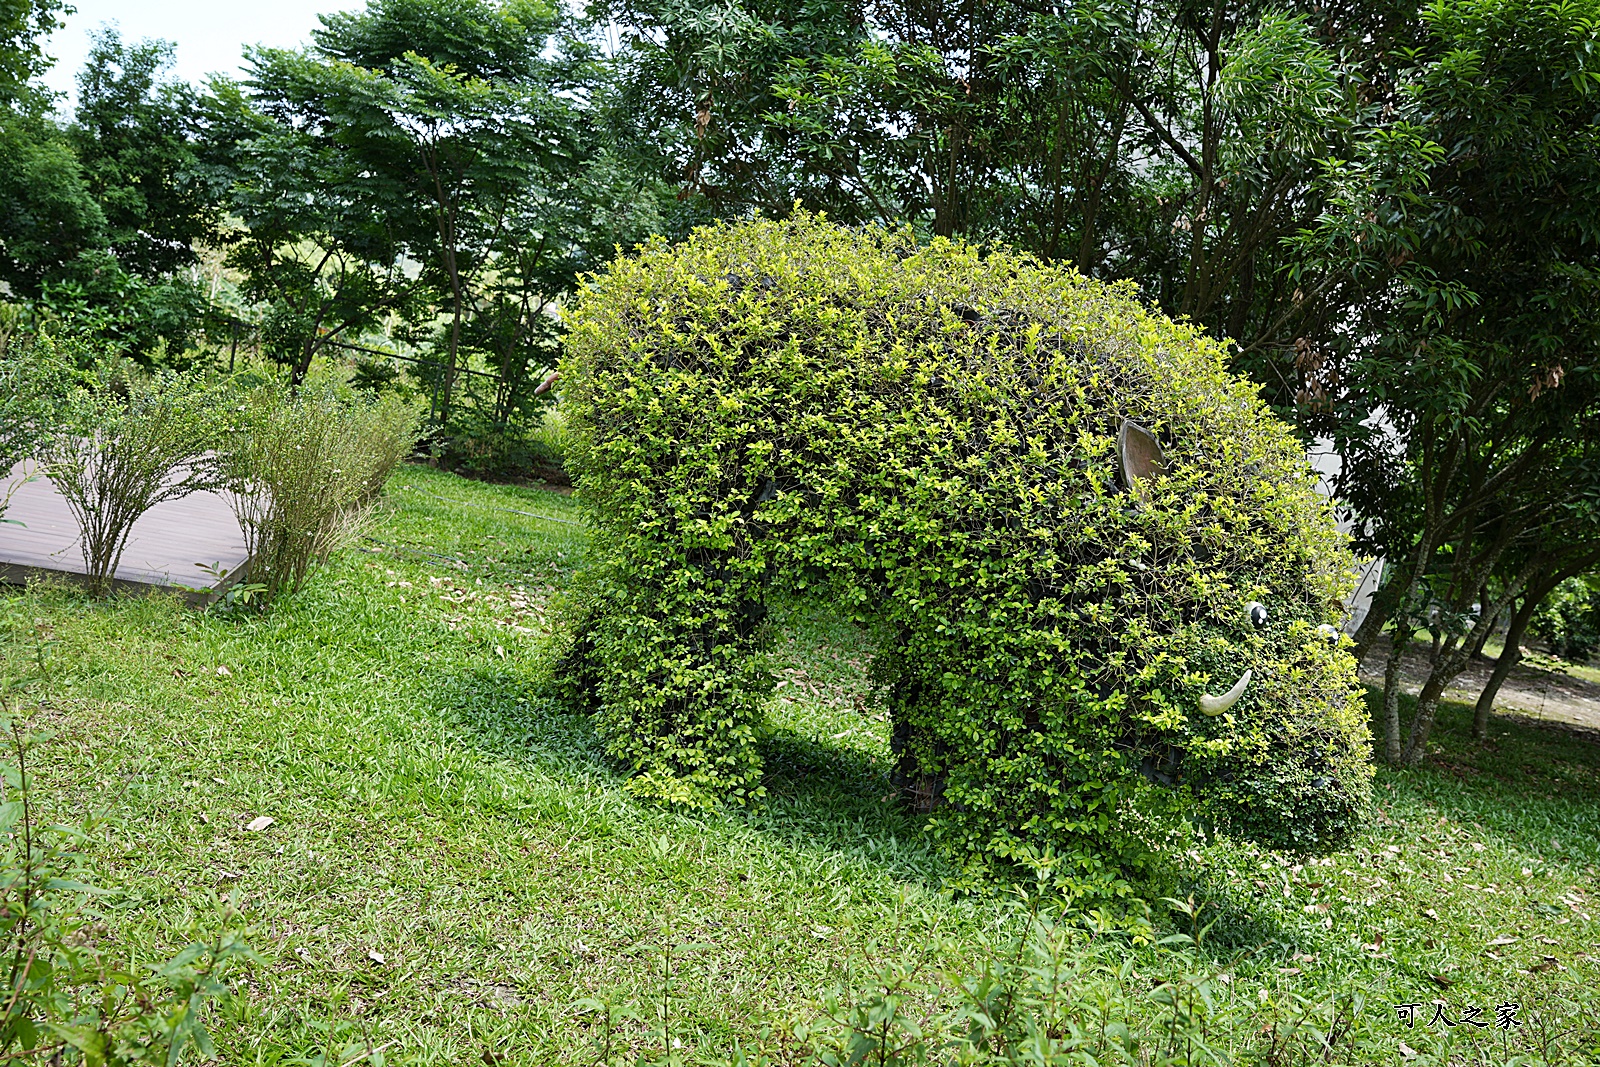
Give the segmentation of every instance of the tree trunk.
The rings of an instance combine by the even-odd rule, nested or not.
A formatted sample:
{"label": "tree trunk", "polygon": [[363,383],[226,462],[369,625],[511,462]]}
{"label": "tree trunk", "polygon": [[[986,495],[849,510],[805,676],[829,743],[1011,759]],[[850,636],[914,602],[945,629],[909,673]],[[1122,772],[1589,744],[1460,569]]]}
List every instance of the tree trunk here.
{"label": "tree trunk", "polygon": [[448,421],[457,369],[458,353],[463,313],[461,289],[453,251],[449,257],[453,304],[453,314],[449,338],[448,351],[438,417],[441,424]]}
{"label": "tree trunk", "polygon": [[309,368],[314,357],[315,351],[314,337],[307,337],[302,343],[300,354],[291,370],[291,376],[290,383],[291,389],[298,389],[304,382],[309,372]]}
{"label": "tree trunk", "polygon": [[1493,709],[1493,701],[1505,679],[1521,657],[1520,646],[1525,629],[1539,606],[1562,581],[1589,570],[1600,558],[1600,550],[1592,550],[1567,557],[1562,564],[1547,563],[1542,567],[1534,568],[1525,588],[1523,599],[1508,626],[1504,648],[1488,683],[1479,698],[1474,714],[1473,737],[1480,740],[1486,738],[1488,718]]}
{"label": "tree trunk", "polygon": [[442,264],[450,286],[452,302],[452,321],[449,336],[446,364],[443,370],[442,381],[436,392],[435,415],[441,424],[448,420],[457,370],[457,362],[463,313],[464,294],[458,259],[459,243],[459,186],[446,191],[443,182],[443,162],[439,155],[439,145],[423,145],[422,159],[433,185],[436,223],[439,235]]}
{"label": "tree trunk", "polygon": [[1391,635],[1393,643],[1385,667],[1384,692],[1385,761],[1391,765],[1398,765],[1401,760],[1401,729],[1399,713],[1401,663],[1412,636],[1412,631],[1398,631]]}
{"label": "tree trunk", "polygon": [[1401,762],[1408,766],[1418,766],[1426,754],[1426,747],[1443,688],[1443,683],[1436,684],[1431,675],[1418,696],[1416,711],[1411,724],[1408,742]]}
{"label": "tree trunk", "polygon": [[[1429,676],[1419,694],[1417,711],[1412,724],[1404,760],[1409,765],[1418,765],[1424,757],[1429,736],[1443,691],[1467,666],[1473,648],[1481,635],[1477,630],[1490,628],[1492,622],[1522,591],[1534,565],[1530,564],[1508,586],[1494,604],[1480,604],[1480,612],[1473,630],[1463,635],[1459,643],[1452,637],[1440,646],[1437,642]],[[1493,566],[1492,558],[1485,566]]]}
{"label": "tree trunk", "polygon": [[1417,708],[1410,727],[1408,740],[1402,760],[1408,766],[1420,765],[1425,755],[1427,744],[1444,688],[1465,668],[1469,645],[1455,644],[1452,639],[1434,654],[1432,668],[1417,698]]}
{"label": "tree trunk", "polygon": [[1506,633],[1504,647],[1492,673],[1480,695],[1475,707],[1472,734],[1476,740],[1486,739],[1488,722],[1498,692],[1511,671],[1521,658],[1520,643],[1526,627],[1537,607],[1540,599],[1529,593],[1513,616]]}
{"label": "tree trunk", "polygon": [[457,370],[458,353],[463,313],[463,292],[457,256],[455,225],[456,221],[454,207],[447,211],[441,206],[439,225],[442,255],[450,285],[452,302],[452,317],[446,358],[436,415],[440,424],[447,422],[451,406]]}

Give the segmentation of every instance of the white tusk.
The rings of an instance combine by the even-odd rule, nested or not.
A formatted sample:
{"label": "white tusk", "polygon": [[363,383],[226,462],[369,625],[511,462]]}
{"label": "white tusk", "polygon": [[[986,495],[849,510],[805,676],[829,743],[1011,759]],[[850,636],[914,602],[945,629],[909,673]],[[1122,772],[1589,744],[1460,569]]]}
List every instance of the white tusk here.
{"label": "white tusk", "polygon": [[1219,697],[1203,693],[1200,698],[1201,711],[1210,716],[1216,716],[1230,708],[1240,699],[1252,677],[1252,670],[1247,669],[1234,685],[1223,695]]}

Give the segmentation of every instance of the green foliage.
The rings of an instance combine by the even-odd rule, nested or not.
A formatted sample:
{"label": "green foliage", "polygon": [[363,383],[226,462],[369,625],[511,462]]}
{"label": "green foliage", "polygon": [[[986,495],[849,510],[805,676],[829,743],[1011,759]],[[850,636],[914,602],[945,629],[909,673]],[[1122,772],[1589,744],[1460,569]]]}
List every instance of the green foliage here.
{"label": "green foliage", "polygon": [[[1409,606],[1433,601],[1447,623],[1475,613],[1486,622],[1502,614],[1529,580],[1593,567],[1583,556],[1600,548],[1600,364],[1593,357],[1600,349],[1600,198],[1572,191],[1600,188],[1600,127],[1593,122],[1600,93],[1600,4],[1593,0],[1441,0],[1420,11],[1416,47],[1392,58],[1390,98],[1356,130],[1350,158],[1327,160],[1330,196],[1316,224],[1297,237],[1296,284],[1307,287],[1342,278],[1344,309],[1327,335],[1301,347],[1299,370],[1319,380],[1321,420],[1344,456],[1337,489],[1352,511],[1363,549],[1392,563],[1356,640],[1363,653],[1392,619],[1404,648]],[[1392,717],[1388,753],[1413,764],[1423,759],[1439,695],[1467,663],[1481,632],[1447,626],[1431,657],[1431,670],[1403,749]]]}
{"label": "green foliage", "polygon": [[[469,352],[448,418],[430,442],[443,466],[480,476],[541,478],[566,483],[558,434],[546,433],[545,425],[554,414],[553,393],[536,393],[546,375],[559,362],[561,337],[557,319],[544,311],[544,298],[529,287],[517,301],[500,292],[478,311],[463,331],[464,348]],[[414,369],[423,389],[432,396],[439,386],[440,366],[430,363]]]}
{"label": "green foliage", "polygon": [[682,186],[684,200],[733,219],[757,209],[781,217],[796,203],[850,223],[908,224],[922,234],[1001,240],[1050,260],[1068,260],[1091,277],[1134,279],[1168,314],[1188,316],[1251,349],[1251,365],[1287,406],[1280,361],[1294,338],[1317,324],[1320,307],[1280,276],[1289,255],[1281,241],[1315,220],[1323,194],[1318,159],[1341,152],[1350,123],[1374,93],[1361,66],[1394,48],[1391,8],[1378,4],[1346,5],[1333,17],[1312,4],[1254,0],[1209,9],[1167,0],[1137,4],[1092,0],[1045,6],[1006,0],[982,3],[785,4],[766,0],[698,7],[669,0],[618,0],[597,5],[606,32],[625,34],[606,108],[641,165]]}
{"label": "green foliage", "polygon": [[216,441],[218,393],[217,384],[201,373],[160,369],[146,374],[126,361],[107,358],[77,377],[59,400],[54,423],[38,448],[38,456],[78,523],[87,583],[96,596],[110,593],[119,559],[135,522],[152,506],[210,484],[213,474],[205,457]]}
{"label": "green foliage", "polygon": [[443,424],[450,419],[464,354],[476,348],[491,365],[510,366],[508,381],[526,377],[544,342],[542,306],[621,240],[631,240],[651,226],[653,199],[615,165],[585,119],[582,98],[593,72],[585,50],[566,39],[564,9],[531,0],[471,0],[442,7],[424,0],[379,0],[361,11],[326,15],[312,47],[298,51],[263,49],[252,52],[251,95],[257,107],[294,132],[331,178],[324,213],[341,211],[339,197],[351,197],[406,249],[433,299],[415,319],[429,327],[444,370],[431,383],[432,414]]}
{"label": "green foliage", "polygon": [[93,876],[88,859],[80,850],[83,829],[40,823],[27,762],[29,748],[41,739],[24,736],[7,700],[0,723],[9,753],[0,768],[0,965],[5,968],[4,1007],[0,1009],[0,1054],[9,1059],[102,1067],[142,1064],[172,1067],[191,1049],[208,1059],[216,1054],[205,1021],[210,1007],[230,997],[227,974],[255,956],[237,936],[229,934],[191,943],[163,964],[143,966],[115,962],[97,942],[95,927],[102,919],[92,904],[104,892],[84,880]]}
{"label": "green foliage", "polygon": [[[951,981],[1013,958],[1018,927],[1004,895],[950,895],[935,888],[952,870],[912,815],[887,802],[891,726],[864,694],[872,643],[825,602],[796,619],[774,605],[781,687],[765,749],[767,801],[690,818],[635,801],[605,766],[590,722],[531,689],[545,667],[546,611],[588,549],[589,531],[572,499],[404,464],[395,474],[360,551],[341,553],[303,591],[260,618],[220,619],[163,596],[91,602],[65,587],[0,588],[0,673],[29,669],[38,633],[61,699],[46,709],[57,733],[33,764],[64,810],[103,810],[109,822],[83,846],[118,895],[105,910],[108,939],[163,960],[184,943],[199,889],[232,874],[266,962],[211,1027],[221,1063],[343,1063],[359,1057],[328,1024],[364,1029],[389,1063],[548,1065],[597,1065],[606,1013],[574,1003],[586,999],[612,1007],[611,1065],[723,1063],[741,1045],[749,1063],[805,1064],[793,1025],[815,1023],[825,992],[864,997],[884,960],[926,946],[912,988],[940,984],[944,996],[912,999],[912,1018],[936,1023],[956,1007]],[[1426,1063],[1506,1064],[1516,1053],[1574,1067],[1596,1057],[1595,864],[1600,863],[1600,748],[1550,724],[1507,719],[1492,750],[1472,745],[1470,708],[1448,704],[1434,738],[1442,757],[1414,770],[1378,768],[1373,818],[1348,852],[1313,863],[1216,840],[1184,863],[1216,924],[1191,967],[1171,947],[1109,937],[1114,962],[1133,961],[1119,996],[1138,1020],[1159,1017],[1154,987],[1183,973],[1216,974],[1206,1040],[1224,1064],[1265,1066],[1261,1031],[1306,1000],[1314,1022],[1341,993],[1367,992],[1362,1022],[1385,1040],[1376,1050],[1334,1054],[1332,1063],[1397,1067],[1402,1040]],[[1393,1005],[1440,1000],[1457,1019],[1464,1004],[1522,1003],[1506,1052],[1470,1051],[1465,1026],[1405,1028]],[[657,1008],[667,996],[675,1049],[660,1044]],[[260,813],[279,820],[259,834],[237,829]],[[1170,929],[1166,908],[1155,905],[1156,940]]]}
{"label": "green foliage", "polygon": [[[945,1065],[952,1067],[992,1067],[1066,1063],[1195,1065],[1219,1062],[1214,1045],[1255,1040],[1276,1064],[1314,1063],[1341,1051],[1352,1018],[1362,1015],[1366,998],[1359,990],[1338,995],[1325,1004],[1293,1000],[1275,1006],[1272,1024],[1238,1026],[1229,1016],[1240,1009],[1254,1017],[1262,1005],[1228,1003],[1228,969],[1205,952],[1204,903],[1169,900],[1194,920],[1190,933],[1172,933],[1158,942],[1148,922],[1126,928],[1102,913],[1076,914],[1036,907],[1011,924],[1011,935],[985,936],[982,963],[970,973],[940,973],[927,965],[931,952],[908,952],[864,975],[845,968],[845,982],[828,992],[820,1019],[796,1031],[819,1067]],[[1144,955],[1147,973],[1135,977],[1135,959]]]}
{"label": "green foliage", "polygon": [[148,280],[123,270],[109,253],[99,252],[84,256],[68,271],[43,283],[35,307],[36,318],[60,337],[72,336],[114,346],[129,358],[145,366],[164,364],[182,368],[196,361],[184,358],[198,340],[207,302],[205,290],[198,280],[180,273]]}
{"label": "green foliage", "polygon": [[208,164],[227,179],[227,211],[241,223],[223,234],[227,266],[242,275],[241,294],[262,308],[258,337],[266,356],[290,368],[293,382],[304,380],[317,356],[349,336],[378,325],[390,312],[409,313],[418,308],[419,283],[404,276],[402,242],[385,199],[390,190],[360,177],[362,168],[339,144],[295,119],[289,104],[274,94],[274,82],[251,97],[234,85],[218,82],[203,104],[209,127]]}
{"label": "green foliage", "polygon": [[105,217],[90,193],[78,159],[62,134],[45,120],[0,112],[0,151],[7,163],[0,171],[0,278],[20,297],[37,297],[46,280],[64,275],[84,257],[102,246]]}
{"label": "green foliage", "polygon": [[68,371],[48,338],[26,336],[6,338],[0,345],[0,479],[7,479],[0,486],[0,522],[18,483],[10,481],[10,473],[19,462],[32,457],[54,422],[56,408],[60,399],[58,391]]}
{"label": "green foliage", "polygon": [[[773,587],[825,598],[881,635],[874,679],[894,723],[900,778],[944,843],[980,871],[995,858],[1033,869],[1068,889],[1100,889],[1183,841],[1182,819],[1194,814],[1271,845],[1300,850],[1335,848],[1359,827],[1372,778],[1352,659],[1316,629],[1338,621],[1351,566],[1295,440],[1223,366],[1220,346],[1143,308],[1130,286],[1106,286],[1006,250],[843,229],[803,213],[790,220],[705,229],[675,249],[658,240],[588,282],[570,316],[563,399],[571,437],[569,459],[595,527],[595,561],[583,576],[566,678],[596,709],[598,731],[639,795],[691,806],[761,794],[763,715],[772,688],[764,600]],[[1135,494],[1117,482],[1116,436],[1124,418],[1149,426],[1165,442],[1167,474]],[[1225,691],[1248,668],[1255,676],[1241,702],[1216,718],[1199,714],[1200,693]],[[1271,622],[1252,630],[1245,605],[1266,603]]]}
{"label": "green foliage", "polygon": [[[471,390],[465,390],[467,402],[456,409],[448,425],[431,437],[430,447],[437,450],[441,467],[473,476],[498,480],[531,479],[557,485],[570,485],[558,434],[547,429],[547,419],[520,418],[508,425],[496,424],[471,405]],[[545,408],[547,414],[555,409]]]}
{"label": "green foliage", "polygon": [[1580,663],[1589,659],[1600,647],[1600,578],[1591,575],[1568,579],[1559,584],[1545,599],[1533,615],[1529,625],[1530,631],[1561,659]]}
{"label": "green foliage", "polygon": [[151,282],[196,262],[195,243],[211,234],[217,222],[218,193],[202,170],[196,148],[200,133],[195,91],[186,84],[160,80],[172,61],[173,45],[160,40],[126,44],[113,27],[100,30],[77,80],[79,89],[73,123],[66,132],[81,165],[86,185],[105,217],[107,247],[122,271]]}
{"label": "green foliage", "polygon": [[43,106],[48,97],[29,82],[51,65],[54,60],[44,51],[44,41],[52,31],[60,26],[63,14],[71,10],[60,0],[0,0],[0,108],[19,106],[25,109]]}
{"label": "green foliage", "polygon": [[194,243],[213,229],[219,192],[200,166],[194,149],[199,127],[191,89],[158,80],[170,57],[170,46],[158,41],[126,46],[114,32],[101,33],[79,78],[79,100],[74,122],[64,127],[38,109],[0,109],[0,153],[9,163],[0,174],[0,279],[30,304],[33,316],[57,330],[113,341],[127,353],[143,360],[161,342],[181,352],[197,335],[205,301],[195,281],[176,273],[196,260]]}
{"label": "green foliage", "polygon": [[[1245,997],[1233,988],[1239,959],[1218,958],[1206,938],[1217,916],[1192,898],[1165,900],[1182,929],[1157,940],[1149,923],[1119,924],[1102,915],[1034,909],[1016,934],[984,937],[984,959],[973,971],[939,970],[927,965],[932,953],[909,951],[863,975],[847,967],[843,982],[828,993],[820,1019],[797,1028],[797,1036],[817,1067],[1012,1067],[1077,1064],[1194,1067],[1228,1064],[1309,1065],[1339,1062],[1386,1062],[1396,1051],[1390,1011],[1376,987],[1358,979],[1320,996]],[[1567,1035],[1542,1043],[1533,1033],[1466,1030],[1460,1039],[1408,1033],[1407,1062],[1434,1067],[1459,1062],[1457,1055],[1506,1057],[1514,1040],[1520,1064],[1594,1063]]]}
{"label": "green foliage", "polygon": [[258,602],[266,603],[301,586],[313,562],[325,561],[332,552],[357,538],[370,508],[396,464],[410,453],[417,439],[417,414],[397,396],[363,397],[330,380],[313,380],[292,391],[275,382],[259,385],[240,404],[218,449],[221,478],[246,538],[252,585],[259,586]]}

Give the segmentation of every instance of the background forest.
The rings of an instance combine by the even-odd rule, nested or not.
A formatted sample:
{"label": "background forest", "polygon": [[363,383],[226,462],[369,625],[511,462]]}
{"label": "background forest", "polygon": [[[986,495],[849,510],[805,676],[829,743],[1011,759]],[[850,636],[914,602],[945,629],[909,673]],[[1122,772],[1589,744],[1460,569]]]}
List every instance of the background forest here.
{"label": "background forest", "polygon": [[[1596,630],[1591,573],[1600,557],[1597,366],[1600,326],[1600,8],[1594,0],[1198,4],[1189,1],[728,3],[598,0],[585,8],[522,0],[376,0],[359,12],[327,15],[303,49],[250,49],[244,78],[188,86],[165,78],[170,45],[100,33],[69,115],[38,83],[61,0],[4,0],[0,22],[0,277],[4,333],[20,345],[41,332],[119,351],[147,365],[217,364],[264,356],[298,384],[318,360],[348,362],[363,389],[400,392],[426,405],[435,459],[473,474],[560,479],[560,418],[536,387],[559,360],[562,304],[584,273],[655,232],[676,238],[707,220],[820,209],[839,221],[1006,243],[1095,277],[1137,281],[1149,302],[1231,340],[1234,359],[1279,413],[1341,457],[1333,487],[1354,527],[1358,551],[1387,559],[1383,588],[1354,638],[1363,655],[1392,628],[1393,676],[1410,637],[1428,636],[1430,672],[1412,725],[1399,722],[1397,687],[1389,686],[1384,753],[1392,762],[1421,759],[1439,697],[1500,622],[1511,668],[1526,633],[1580,653],[1564,636]],[[1493,702],[1493,683],[1479,709],[1480,736]]]}

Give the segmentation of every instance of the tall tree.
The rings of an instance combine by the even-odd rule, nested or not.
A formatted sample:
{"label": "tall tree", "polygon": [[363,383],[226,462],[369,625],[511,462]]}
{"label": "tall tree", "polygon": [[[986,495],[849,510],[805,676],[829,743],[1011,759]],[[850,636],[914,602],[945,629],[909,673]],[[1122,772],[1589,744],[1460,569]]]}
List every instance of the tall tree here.
{"label": "tall tree", "polygon": [[[138,359],[165,343],[180,352],[199,327],[203,301],[194,283],[180,271],[194,260],[193,243],[213,227],[217,194],[194,165],[194,109],[188,88],[159,81],[171,47],[160,41],[125,46],[113,31],[101,33],[79,78],[81,93],[75,122],[64,127],[43,109],[49,94],[30,86],[0,113],[0,141],[7,164],[0,176],[0,278],[42,315],[116,343]],[[20,64],[37,72],[43,61]]]}
{"label": "tall tree", "polygon": [[441,422],[450,419],[458,375],[470,348],[481,343],[496,361],[525,360],[549,349],[539,309],[620,240],[635,240],[654,226],[654,189],[634,178],[607,148],[587,110],[598,67],[592,49],[567,35],[567,16],[561,7],[533,0],[462,0],[442,6],[427,0],[376,0],[363,11],[325,16],[310,48],[297,51],[263,50],[252,53],[251,95],[259,108],[350,162],[366,191],[385,205],[385,217],[405,255],[421,267],[421,279],[443,296],[442,371],[434,383],[433,412]]}
{"label": "tall tree", "polygon": [[559,9],[529,0],[463,0],[442,7],[427,0],[377,0],[363,11],[324,16],[313,47],[302,51],[260,50],[252,54],[252,88],[268,109],[293,117],[298,126],[336,145],[362,168],[366,180],[389,196],[391,220],[431,280],[446,295],[449,319],[444,342],[444,371],[433,401],[438,418],[448,418],[460,354],[462,331],[471,312],[475,286],[510,218],[512,205],[532,183],[534,171],[561,144],[571,105],[557,97],[545,76],[550,66],[543,53],[560,21]]}
{"label": "tall tree", "polygon": [[73,149],[55,126],[39,115],[0,113],[0,157],[6,161],[0,168],[0,279],[16,297],[40,298],[48,281],[66,276],[88,256],[105,249],[105,217],[92,195]]}
{"label": "tall tree", "polygon": [[1164,307],[1242,341],[1267,377],[1269,357],[1283,362],[1317,304],[1285,276],[1283,240],[1318,217],[1324,176],[1314,162],[1337,149],[1364,108],[1364,76],[1349,44],[1390,38],[1387,21],[1365,7],[1337,16],[1313,5],[1194,3],[1190,0],[905,3],[901,0],[790,5],[750,0],[691,9],[665,0],[617,0],[602,7],[609,23],[627,26],[612,113],[638,153],[718,214],[785,213],[797,202],[846,220],[912,224],[927,233],[1000,238],[1050,258],[1070,258],[1090,274],[1139,280]]}
{"label": "tall tree", "polygon": [[57,26],[66,7],[58,0],[0,0],[0,160],[0,281],[19,297],[37,296],[44,281],[84,251],[100,245],[105,219],[87,190],[78,161],[46,114],[51,97],[33,81],[53,64],[42,43]]}
{"label": "tall tree", "polygon": [[78,77],[79,97],[67,138],[75,150],[90,190],[106,219],[108,247],[123,270],[150,281],[196,262],[195,243],[213,231],[218,220],[219,192],[199,164],[195,146],[199,131],[195,91],[183,83],[160,80],[172,61],[172,43],[158,40],[127,44],[113,28],[101,29]]}
{"label": "tall tree", "polygon": [[70,10],[62,0],[0,0],[0,108],[36,109],[46,104],[48,97],[32,80],[47,70],[55,61],[44,51],[44,41],[61,23],[62,16]]}
{"label": "tall tree", "polygon": [[383,185],[367,180],[362,163],[342,144],[297,124],[296,116],[247,96],[238,86],[218,79],[205,103],[208,132],[206,164],[228,180],[227,207],[237,224],[222,233],[228,265],[242,273],[244,295],[265,307],[261,333],[267,354],[289,368],[292,384],[302,383],[316,357],[352,335],[376,325],[389,313],[412,311],[424,289],[414,270],[407,272],[403,228],[395,225]]}
{"label": "tall tree", "polygon": [[[1345,279],[1358,291],[1315,359],[1344,461],[1339,490],[1360,517],[1360,540],[1390,560],[1386,582],[1356,637],[1359,650],[1370,646],[1384,625],[1395,621],[1396,655],[1418,625],[1435,630],[1431,669],[1403,747],[1390,740],[1389,755],[1413,764],[1423,757],[1440,694],[1466,663],[1478,633],[1539,575],[1541,554],[1528,546],[1575,538],[1571,502],[1596,496],[1594,446],[1600,430],[1600,130],[1592,121],[1600,91],[1600,4],[1593,0],[1438,0],[1423,13],[1424,41],[1399,64],[1391,106],[1357,137],[1352,158],[1327,164],[1337,183],[1322,216],[1295,242],[1304,274]],[[1485,603],[1490,577],[1511,557],[1527,562]],[[1593,524],[1593,508],[1575,521]]]}

